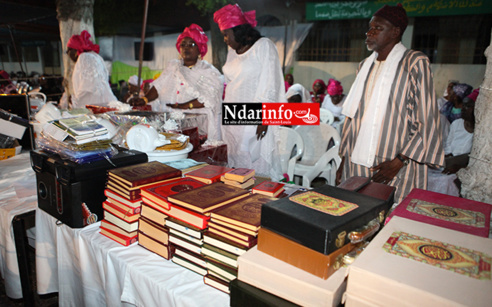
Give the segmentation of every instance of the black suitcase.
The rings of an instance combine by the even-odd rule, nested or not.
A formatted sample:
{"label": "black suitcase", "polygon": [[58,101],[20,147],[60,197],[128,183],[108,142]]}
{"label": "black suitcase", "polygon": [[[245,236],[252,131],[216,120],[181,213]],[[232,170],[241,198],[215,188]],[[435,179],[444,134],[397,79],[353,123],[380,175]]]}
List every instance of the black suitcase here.
{"label": "black suitcase", "polygon": [[74,228],[80,228],[103,219],[102,203],[106,198],[104,194],[105,185],[107,178],[107,170],[130,165],[147,162],[148,158],[145,153],[133,150],[121,150],[111,158],[111,163],[107,159],[84,164],[78,164],[69,160],[61,159],[57,154],[51,154],[36,150],[31,152],[31,165],[36,174],[38,201],[38,207],[68,226]]}

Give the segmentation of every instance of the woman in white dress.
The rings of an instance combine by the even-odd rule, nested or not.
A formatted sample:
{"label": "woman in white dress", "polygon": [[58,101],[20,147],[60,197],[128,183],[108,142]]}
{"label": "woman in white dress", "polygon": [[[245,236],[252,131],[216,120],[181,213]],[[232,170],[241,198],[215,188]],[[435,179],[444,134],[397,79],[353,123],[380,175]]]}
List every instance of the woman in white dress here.
{"label": "woman in white dress", "polygon": [[[253,103],[286,102],[284,80],[277,50],[273,42],[269,39],[264,37],[254,28],[257,24],[255,11],[243,12],[239,6],[229,4],[214,13],[214,20],[218,25],[224,37],[224,41],[229,47],[227,59],[223,69],[226,85],[224,103]],[[228,147],[228,161],[230,167],[241,167],[254,169],[258,175],[268,176],[273,180],[280,180],[282,176],[279,162],[276,158],[278,134],[278,126],[262,126],[222,125],[222,136]],[[260,154],[258,158],[251,154],[252,149],[250,144],[255,143],[254,139],[259,140]]]}
{"label": "woman in white dress", "polygon": [[135,105],[150,104],[153,111],[172,111],[172,109],[181,109],[186,113],[193,113],[206,114],[208,119],[207,128],[207,140],[214,141],[221,141],[220,129],[222,96],[224,85],[222,75],[213,65],[202,59],[207,52],[207,44],[208,38],[199,25],[192,24],[183,31],[179,36],[176,43],[176,47],[180,54],[181,59],[170,60],[167,66],[156,80],[152,82],[152,86],[144,97],[131,99],[130,104]]}

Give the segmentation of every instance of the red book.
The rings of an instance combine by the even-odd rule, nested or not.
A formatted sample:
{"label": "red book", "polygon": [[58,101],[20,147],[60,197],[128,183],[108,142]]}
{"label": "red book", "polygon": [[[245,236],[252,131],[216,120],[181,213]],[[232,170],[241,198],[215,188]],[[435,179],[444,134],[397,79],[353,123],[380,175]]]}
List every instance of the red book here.
{"label": "red book", "polygon": [[107,228],[101,223],[100,229],[100,233],[105,236],[125,246],[127,246],[133,243],[137,242],[137,233],[135,230],[135,234],[131,236],[124,235],[124,234],[113,231],[108,228]]}
{"label": "red book", "polygon": [[492,205],[485,203],[429,191],[420,189],[413,189],[407,196],[393,211],[388,218],[387,221],[394,216],[398,216],[417,221],[455,230],[483,237],[488,237],[490,229],[490,216],[492,209]]}
{"label": "red book", "polygon": [[195,212],[176,205],[171,204],[169,210],[166,210],[150,200],[143,198],[143,203],[154,209],[167,215],[175,218],[181,221],[189,224],[200,229],[204,229],[207,228],[208,224],[209,217]]}
{"label": "red book", "polygon": [[172,167],[157,161],[152,161],[123,167],[115,168],[108,171],[108,181],[113,180],[117,181],[127,188],[132,188],[155,182],[182,176],[181,170]]}
{"label": "red book", "polygon": [[116,183],[108,181],[106,184],[106,188],[107,190],[111,190],[112,192],[117,194],[131,201],[140,200],[141,198],[140,194],[141,190],[140,189],[130,190],[127,189],[123,187]]}
{"label": "red book", "polygon": [[264,181],[251,189],[252,193],[257,193],[265,195],[272,197],[274,197],[278,195],[283,192],[284,183],[281,183],[268,181]]}
{"label": "red book", "polygon": [[220,166],[212,165],[208,165],[206,166],[191,172],[188,173],[184,176],[187,177],[192,178],[198,180],[207,184],[215,183],[220,181],[220,177],[225,173],[232,170],[232,168]]}
{"label": "red book", "polygon": [[229,180],[233,180],[241,183],[246,181],[251,178],[255,175],[255,171],[254,169],[242,168],[236,168],[224,174],[224,178]]}
{"label": "red book", "polygon": [[128,211],[126,211],[115,205],[107,201],[103,201],[103,209],[124,221],[130,223],[132,223],[139,220],[140,214],[132,214]]}
{"label": "red book", "polygon": [[167,197],[182,192],[194,189],[205,185],[205,183],[195,180],[191,178],[181,178],[171,182],[167,182],[162,184],[154,185],[141,189],[141,196],[159,205],[165,209],[169,210],[170,206]]}
{"label": "red book", "polygon": [[105,189],[104,193],[107,197],[107,201],[110,202],[115,205],[126,211],[130,211],[130,214],[135,214],[140,213],[141,208],[141,199],[131,201],[112,191],[108,189]]}

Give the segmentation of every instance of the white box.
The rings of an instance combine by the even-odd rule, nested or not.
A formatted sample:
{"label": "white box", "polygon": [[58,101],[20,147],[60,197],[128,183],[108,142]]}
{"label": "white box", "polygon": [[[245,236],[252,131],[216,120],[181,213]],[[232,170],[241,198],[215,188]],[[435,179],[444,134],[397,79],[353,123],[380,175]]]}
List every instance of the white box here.
{"label": "white box", "polygon": [[249,284],[299,305],[306,306],[337,306],[340,304],[342,295],[346,287],[346,268],[341,268],[326,280],[309,273],[260,251],[259,252],[256,245],[238,258],[238,279]]}
{"label": "white box", "polygon": [[[492,284],[490,272],[490,264],[492,253],[492,240],[395,216],[381,231],[348,269],[348,277],[345,306],[449,306],[492,306]],[[399,241],[398,246],[407,247],[410,253],[404,251],[397,254],[389,253],[383,247],[394,232],[402,232],[436,241],[422,241],[417,238],[413,240]],[[476,278],[445,269],[456,265],[452,261],[460,259],[459,263],[474,267],[474,263],[480,263],[482,271],[482,279]],[[477,252],[478,256],[483,256],[482,261],[477,262],[471,258],[463,257],[462,251],[466,252],[470,250]],[[438,261],[430,257],[423,256],[426,252],[430,255],[438,255],[445,259]],[[394,241],[388,246],[397,246]],[[459,252],[452,247],[460,247]],[[441,254],[428,251],[441,252]]]}

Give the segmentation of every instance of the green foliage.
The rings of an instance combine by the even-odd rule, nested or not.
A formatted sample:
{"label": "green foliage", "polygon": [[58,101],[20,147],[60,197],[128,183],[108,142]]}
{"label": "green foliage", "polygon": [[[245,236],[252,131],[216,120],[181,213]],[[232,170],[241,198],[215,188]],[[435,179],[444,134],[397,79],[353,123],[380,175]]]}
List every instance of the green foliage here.
{"label": "green foliage", "polygon": [[227,4],[231,4],[236,2],[235,1],[227,0],[187,0],[186,5],[194,5],[200,11],[202,15],[205,15],[214,13],[214,12]]}

